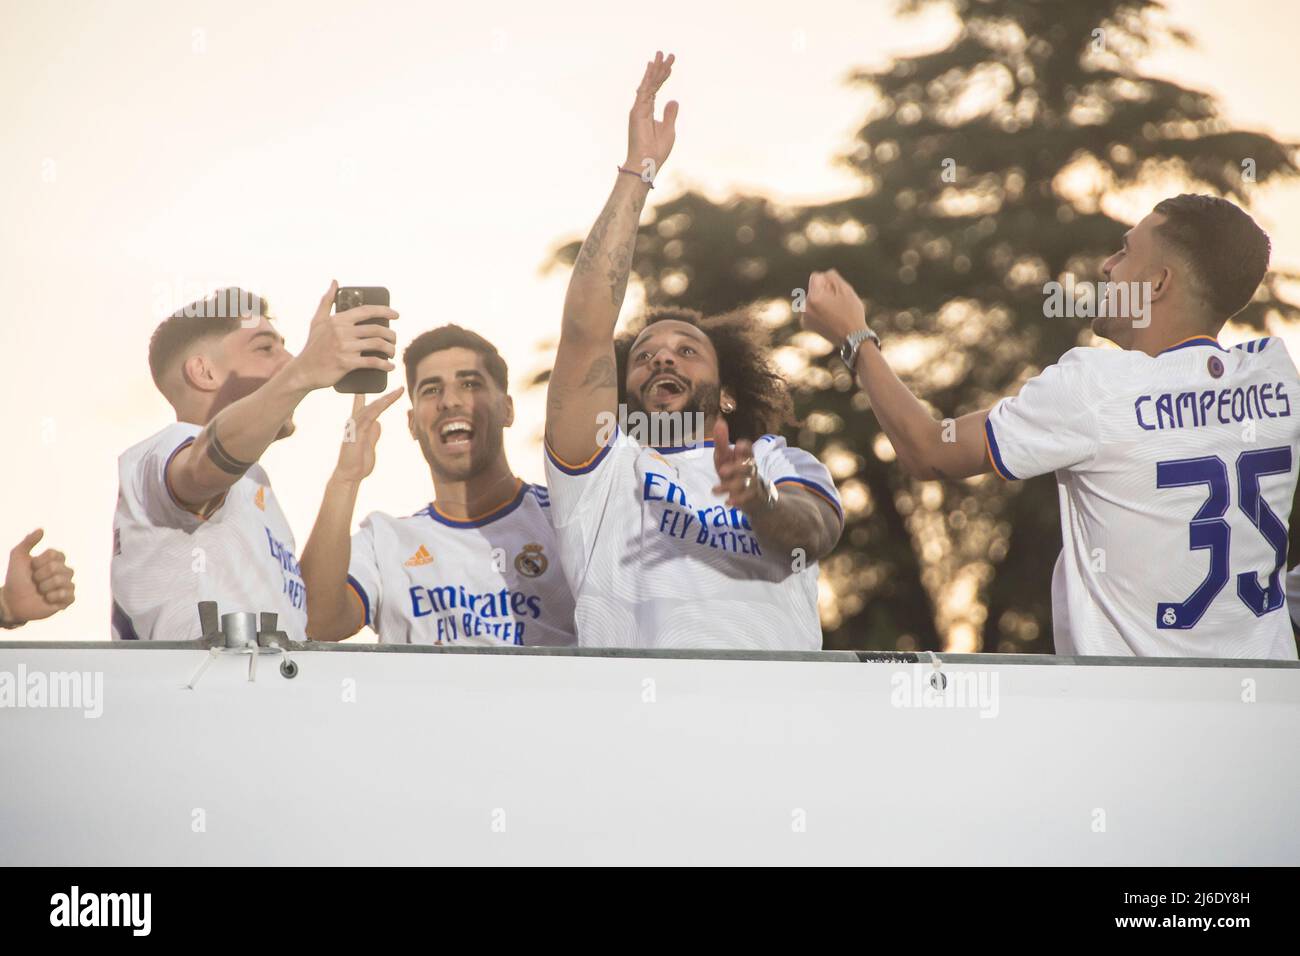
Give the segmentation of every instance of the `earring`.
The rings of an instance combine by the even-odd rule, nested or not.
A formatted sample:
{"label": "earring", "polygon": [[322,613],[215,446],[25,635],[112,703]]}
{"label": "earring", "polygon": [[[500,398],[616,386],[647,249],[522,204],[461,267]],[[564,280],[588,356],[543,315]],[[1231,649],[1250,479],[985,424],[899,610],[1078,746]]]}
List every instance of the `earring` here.
{"label": "earring", "polygon": [[728,402],[721,405],[721,410],[726,414],[732,413],[735,409],[734,403]]}

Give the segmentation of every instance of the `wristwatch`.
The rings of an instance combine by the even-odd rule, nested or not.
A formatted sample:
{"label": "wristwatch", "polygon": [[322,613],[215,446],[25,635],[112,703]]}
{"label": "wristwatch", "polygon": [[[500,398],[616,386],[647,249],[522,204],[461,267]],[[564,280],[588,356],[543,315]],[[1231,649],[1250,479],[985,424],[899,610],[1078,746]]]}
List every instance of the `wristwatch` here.
{"label": "wristwatch", "polygon": [[874,343],[877,348],[881,348],[880,337],[867,326],[849,335],[839,349],[840,358],[848,367],[851,373],[855,370],[856,356],[862,342],[868,340]]}

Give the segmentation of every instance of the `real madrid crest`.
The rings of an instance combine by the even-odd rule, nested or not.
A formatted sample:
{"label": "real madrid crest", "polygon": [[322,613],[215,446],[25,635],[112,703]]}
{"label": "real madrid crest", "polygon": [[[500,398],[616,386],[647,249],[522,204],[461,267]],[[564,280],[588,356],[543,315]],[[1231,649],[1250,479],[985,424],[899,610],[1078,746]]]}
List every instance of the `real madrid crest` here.
{"label": "real madrid crest", "polygon": [[517,571],[525,576],[534,578],[540,576],[547,570],[549,563],[543,552],[543,546],[539,543],[524,544],[522,551],[515,557],[514,564]]}

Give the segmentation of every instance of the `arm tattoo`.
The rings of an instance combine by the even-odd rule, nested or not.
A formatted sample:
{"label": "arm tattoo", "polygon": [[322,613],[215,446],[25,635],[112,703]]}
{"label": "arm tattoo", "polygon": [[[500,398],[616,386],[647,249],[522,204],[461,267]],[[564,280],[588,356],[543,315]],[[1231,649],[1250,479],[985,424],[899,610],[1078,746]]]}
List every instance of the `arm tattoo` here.
{"label": "arm tattoo", "polygon": [[615,207],[612,198],[601,213],[579,251],[574,267],[575,274],[584,275],[593,270],[595,266],[595,261],[601,252],[610,223],[615,215]]}
{"label": "arm tattoo", "polygon": [[614,306],[621,306],[626,290],[631,268],[633,247],[635,242],[635,233],[631,240],[625,245],[612,250],[609,256],[610,268],[607,273],[607,278],[610,284],[611,301]]}
{"label": "arm tattoo", "polygon": [[206,429],[208,439],[207,452],[208,457],[219,469],[228,474],[242,476],[254,464],[250,462],[243,462],[229,454],[219,440],[216,433],[215,422],[211,422]]}
{"label": "arm tattoo", "polygon": [[594,361],[583,380],[580,387],[593,389],[611,387],[617,387],[616,373],[613,360],[606,356]]}
{"label": "arm tattoo", "polygon": [[[608,264],[606,273],[612,304],[618,307],[622,303],[631,269],[640,214],[645,202],[645,195],[633,195],[625,211],[619,209],[617,194],[611,196],[579,251],[574,267],[574,274],[585,276],[595,271],[603,258]],[[611,227],[615,227],[615,233],[626,230],[630,224],[630,233],[625,239],[617,234],[610,236]],[[606,247],[611,240],[617,243],[612,249]]]}

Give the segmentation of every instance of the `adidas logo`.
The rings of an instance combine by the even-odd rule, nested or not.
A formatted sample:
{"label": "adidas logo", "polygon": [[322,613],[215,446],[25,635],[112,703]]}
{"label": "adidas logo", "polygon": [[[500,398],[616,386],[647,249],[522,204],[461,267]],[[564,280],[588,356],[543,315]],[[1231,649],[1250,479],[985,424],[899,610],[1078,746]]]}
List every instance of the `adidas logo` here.
{"label": "adidas logo", "polygon": [[433,563],[433,558],[426,546],[421,545],[414,553],[404,564],[408,567],[416,567]]}
{"label": "adidas logo", "polygon": [[265,510],[265,486],[259,486],[254,499],[256,506],[261,510]]}

